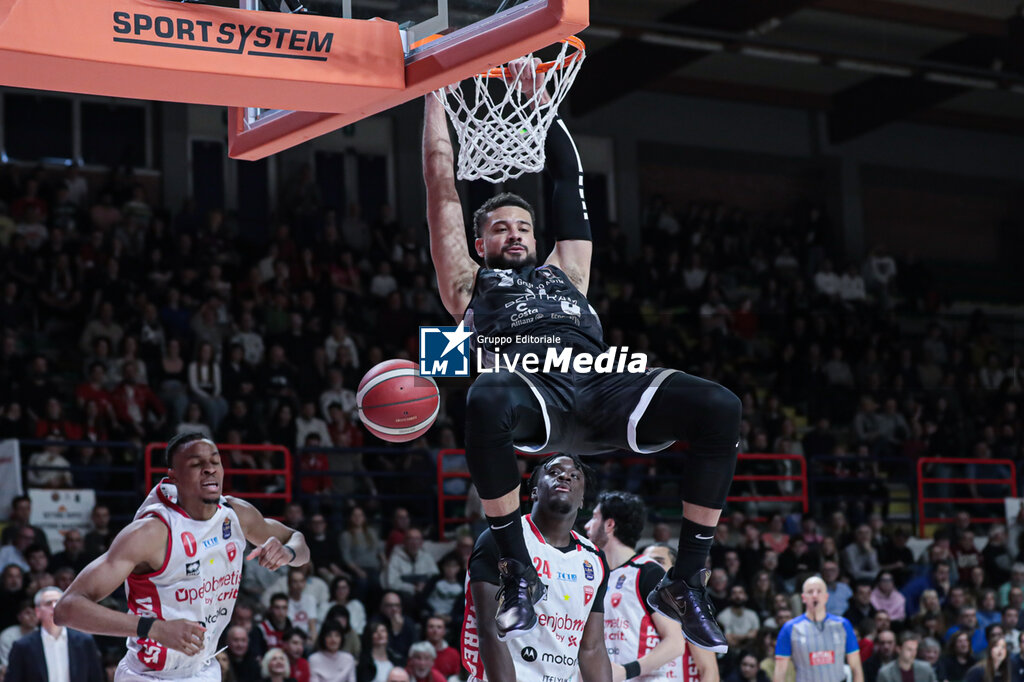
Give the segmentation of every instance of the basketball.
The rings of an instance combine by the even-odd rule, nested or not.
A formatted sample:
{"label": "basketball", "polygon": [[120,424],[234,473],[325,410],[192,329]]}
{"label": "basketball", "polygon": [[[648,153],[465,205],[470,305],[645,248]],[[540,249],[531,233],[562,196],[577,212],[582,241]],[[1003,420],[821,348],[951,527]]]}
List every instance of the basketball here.
{"label": "basketball", "polygon": [[377,437],[390,442],[399,443],[411,441],[426,433],[437,418],[440,404],[438,387],[432,378],[420,376],[417,364],[408,360],[390,360],[378,364],[368,371],[359,384],[356,398],[361,422]]}

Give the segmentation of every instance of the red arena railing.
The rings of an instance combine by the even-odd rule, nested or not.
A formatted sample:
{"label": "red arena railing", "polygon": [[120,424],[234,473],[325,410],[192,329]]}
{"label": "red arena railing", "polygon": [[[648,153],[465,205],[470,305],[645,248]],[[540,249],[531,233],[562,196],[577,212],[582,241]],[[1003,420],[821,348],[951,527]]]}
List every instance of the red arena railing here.
{"label": "red arena railing", "polygon": [[[734,478],[734,482],[762,482],[773,483],[792,482],[800,484],[800,490],[792,494],[752,495],[731,495],[726,499],[730,502],[779,503],[798,503],[805,514],[809,511],[807,464],[804,456],[789,454],[759,453],[747,454],[738,454],[738,469],[746,463],[763,462],[772,462],[785,465],[791,463],[796,467],[795,473],[767,474],[749,474],[740,472]],[[446,470],[445,463],[446,457],[464,457],[464,449],[443,449],[438,452],[437,461],[438,536],[442,539],[446,537],[447,525],[468,522],[467,516],[448,515],[448,503],[467,501],[467,495],[463,493],[447,493],[445,483],[452,480],[469,479],[470,475],[466,469],[453,471]],[[627,456],[657,459],[680,459],[684,454],[677,452],[668,452],[651,455],[639,455],[631,454]]]}
{"label": "red arena railing", "polygon": [[[1013,460],[945,457],[923,457],[917,461],[917,493],[919,537],[925,537],[926,526],[930,524],[951,523],[955,520],[952,516],[926,515],[926,504],[937,505],[986,505],[1003,507],[1005,497],[1016,497],[1016,468]],[[925,468],[930,465],[966,468],[970,465],[980,468],[996,469],[997,477],[961,476],[925,476]],[[958,490],[971,485],[994,486],[1006,486],[1006,494],[1000,497],[973,496],[969,494],[958,494]],[[1005,523],[1005,518],[1001,516],[976,516],[972,514],[971,522],[984,524]],[[942,487],[937,495],[931,498],[925,495],[925,485],[937,485]],[[1000,468],[1009,473],[1004,477],[997,473]]]}
{"label": "red arena railing", "polygon": [[[232,453],[279,453],[282,458],[281,467],[263,468],[225,466],[224,493],[250,500],[281,500],[286,503],[292,500],[293,474],[292,454],[288,448],[276,445],[258,444],[225,444],[216,444],[223,457],[232,457]],[[156,451],[165,449],[168,443],[151,443],[146,446],[144,454],[146,486],[152,486],[163,476],[166,468],[154,466],[152,454]],[[266,479],[262,489],[250,490],[246,484],[261,479]],[[275,483],[280,476],[282,489],[274,491],[265,490]]]}
{"label": "red arena railing", "polygon": [[744,462],[762,461],[779,463],[792,462],[798,467],[798,473],[792,474],[735,474],[733,482],[778,482],[791,481],[800,483],[800,490],[798,494],[739,496],[731,495],[727,497],[727,502],[783,502],[800,503],[802,512],[807,513],[809,509],[807,465],[806,460],[803,455],[771,453],[740,453],[738,457],[737,469]]}

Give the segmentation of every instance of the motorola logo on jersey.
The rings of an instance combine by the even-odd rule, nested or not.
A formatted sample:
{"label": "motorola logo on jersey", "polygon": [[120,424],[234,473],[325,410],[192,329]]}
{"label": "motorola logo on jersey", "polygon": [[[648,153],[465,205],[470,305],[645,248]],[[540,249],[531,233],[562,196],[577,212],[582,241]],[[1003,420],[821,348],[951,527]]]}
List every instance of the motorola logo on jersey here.
{"label": "motorola logo on jersey", "polygon": [[228,615],[227,607],[220,607],[214,612],[206,615],[204,620],[207,625],[212,625],[216,624],[219,619],[224,616]]}
{"label": "motorola logo on jersey", "polygon": [[576,658],[559,653],[560,654],[552,654],[547,652],[543,652],[541,659],[544,662],[548,662],[568,666],[575,666],[577,662]]}
{"label": "motorola logo on jersey", "polygon": [[521,651],[521,656],[524,661],[528,662],[532,662],[536,661],[538,655],[536,650],[532,647],[526,646]]}

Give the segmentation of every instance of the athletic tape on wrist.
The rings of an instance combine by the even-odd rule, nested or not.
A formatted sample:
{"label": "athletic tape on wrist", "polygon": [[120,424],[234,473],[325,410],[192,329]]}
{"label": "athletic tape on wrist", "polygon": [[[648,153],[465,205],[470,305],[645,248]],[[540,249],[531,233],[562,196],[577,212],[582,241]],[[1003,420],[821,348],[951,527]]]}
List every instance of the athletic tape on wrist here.
{"label": "athletic tape on wrist", "polygon": [[146,639],[153,625],[157,619],[152,617],[140,617],[137,626],[137,636],[141,639]]}
{"label": "athletic tape on wrist", "polygon": [[625,670],[625,675],[626,679],[631,679],[637,677],[641,674],[641,667],[638,661],[635,661],[628,663],[624,666]]}

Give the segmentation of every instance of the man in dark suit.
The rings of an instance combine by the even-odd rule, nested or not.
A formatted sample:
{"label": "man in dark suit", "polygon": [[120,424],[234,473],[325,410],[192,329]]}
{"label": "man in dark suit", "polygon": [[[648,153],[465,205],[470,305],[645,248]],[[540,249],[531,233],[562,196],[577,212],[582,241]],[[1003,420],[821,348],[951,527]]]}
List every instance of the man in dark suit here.
{"label": "man in dark suit", "polygon": [[37,592],[34,601],[41,628],[16,641],[11,648],[5,682],[104,682],[100,655],[92,636],[69,628],[56,626],[53,619],[54,606],[62,595],[62,591],[54,587],[47,587]]}

